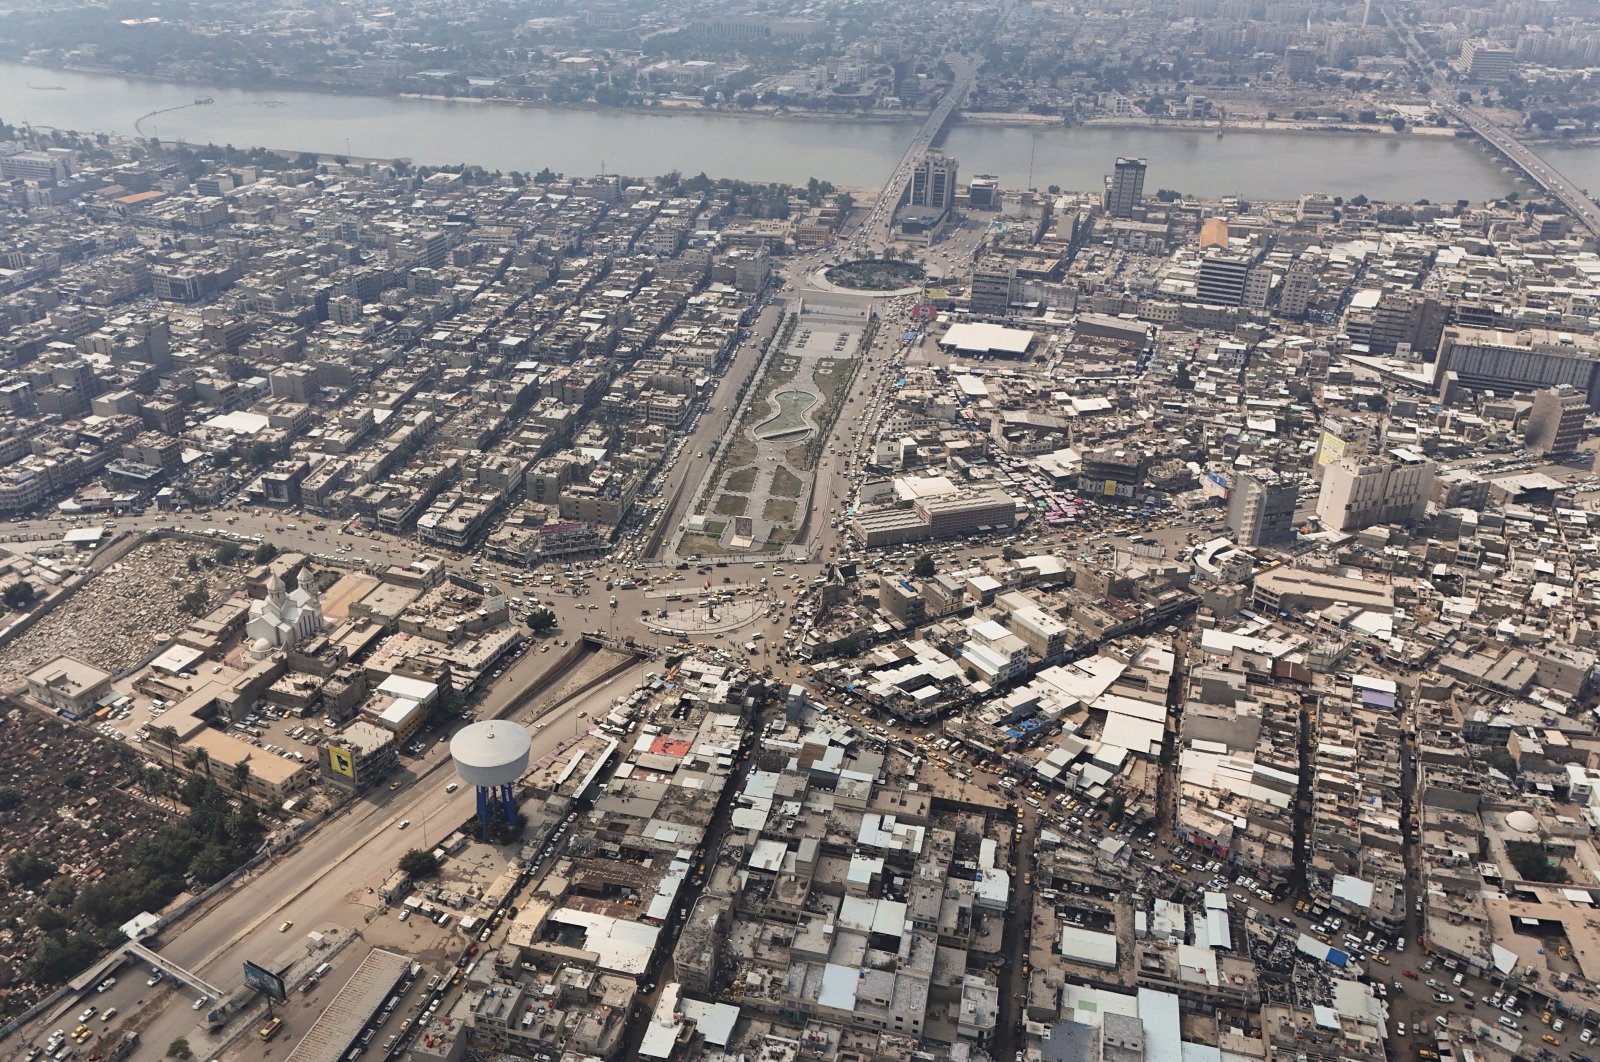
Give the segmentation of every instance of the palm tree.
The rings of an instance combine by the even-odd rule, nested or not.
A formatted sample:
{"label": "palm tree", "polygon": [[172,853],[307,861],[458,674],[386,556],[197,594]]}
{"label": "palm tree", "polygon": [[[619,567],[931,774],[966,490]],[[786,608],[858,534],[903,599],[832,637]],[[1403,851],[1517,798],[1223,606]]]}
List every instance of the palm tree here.
{"label": "palm tree", "polygon": [[242,760],[231,767],[231,779],[233,788],[242,795],[246,790],[250,776],[250,771],[247,760]]}
{"label": "palm tree", "polygon": [[207,884],[214,883],[227,873],[230,864],[225,854],[213,845],[208,845],[196,854],[190,865],[190,872]]}
{"label": "palm tree", "polygon": [[211,766],[208,753],[203,749],[193,748],[184,752],[184,764],[186,769],[193,773],[203,769],[207,778],[211,778]]}

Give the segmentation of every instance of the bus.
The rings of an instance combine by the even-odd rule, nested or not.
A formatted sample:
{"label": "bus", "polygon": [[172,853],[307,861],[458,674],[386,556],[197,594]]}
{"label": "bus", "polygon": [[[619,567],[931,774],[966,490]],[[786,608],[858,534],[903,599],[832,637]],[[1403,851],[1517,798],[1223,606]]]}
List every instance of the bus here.
{"label": "bus", "polygon": [[269,1041],[275,1037],[281,1030],[283,1023],[282,1017],[274,1017],[257,1031],[261,1041]]}

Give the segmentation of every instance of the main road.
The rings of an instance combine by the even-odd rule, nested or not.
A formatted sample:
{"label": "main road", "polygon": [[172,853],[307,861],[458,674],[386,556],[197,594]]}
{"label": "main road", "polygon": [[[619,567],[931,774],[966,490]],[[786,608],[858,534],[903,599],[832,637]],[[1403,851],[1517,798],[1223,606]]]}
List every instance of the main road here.
{"label": "main road", "polygon": [[[1465,104],[1449,101],[1439,90],[1429,89],[1429,102],[1469,129],[1517,168],[1533,183],[1555,198],[1593,235],[1600,235],[1600,217],[1596,217],[1594,201],[1543,158],[1469,103]],[[1410,24],[1385,7],[1382,14],[1389,25],[1399,33],[1410,57],[1421,71],[1435,66],[1442,73],[1442,64],[1437,64],[1417,40]]]}
{"label": "main road", "polygon": [[980,60],[959,55],[946,60],[955,74],[950,88],[919,129],[878,196],[869,215],[852,238],[852,242],[861,243],[874,250],[886,247],[890,241],[895,212],[916,167],[920,164],[954,112],[964,101],[974,84]]}
{"label": "main road", "polygon": [[1435,100],[1437,106],[1470,129],[1526,175],[1528,179],[1555,198],[1593,235],[1600,235],[1600,217],[1596,216],[1594,202],[1577,186],[1553,167],[1550,163],[1504,129],[1470,106]]}

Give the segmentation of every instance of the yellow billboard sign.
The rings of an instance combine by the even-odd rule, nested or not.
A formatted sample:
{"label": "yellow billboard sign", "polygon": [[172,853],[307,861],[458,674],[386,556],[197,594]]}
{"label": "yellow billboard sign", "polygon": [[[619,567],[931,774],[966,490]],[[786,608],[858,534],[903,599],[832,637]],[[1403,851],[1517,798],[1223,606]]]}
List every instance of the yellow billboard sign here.
{"label": "yellow billboard sign", "polygon": [[1346,441],[1331,432],[1324,431],[1321,437],[1316,465],[1321,469],[1337,461],[1344,456],[1347,448]]}
{"label": "yellow billboard sign", "polygon": [[350,751],[330,745],[327,750],[329,768],[334,773],[349,778],[354,779],[354,768],[353,755]]}

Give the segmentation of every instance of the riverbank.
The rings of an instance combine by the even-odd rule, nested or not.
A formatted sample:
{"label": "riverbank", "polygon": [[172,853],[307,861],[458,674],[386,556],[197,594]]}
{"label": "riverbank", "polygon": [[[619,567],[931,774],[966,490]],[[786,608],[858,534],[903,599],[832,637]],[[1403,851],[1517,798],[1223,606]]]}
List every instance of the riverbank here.
{"label": "riverbank", "polygon": [[1165,119],[1130,117],[1088,119],[1075,124],[1072,128],[1160,130],[1215,134],[1220,128],[1224,135],[1241,131],[1255,134],[1339,136],[1369,138],[1386,137],[1455,139],[1456,127],[1408,125],[1398,132],[1387,124],[1325,123],[1310,121],[1228,118],[1221,123],[1216,119]]}
{"label": "riverbank", "polygon": [[[751,181],[801,183],[812,176],[840,187],[869,188],[879,185],[903,155],[916,114],[896,111],[869,116],[707,110],[699,106],[621,108],[474,105],[460,107],[448,100],[263,89],[157,82],[96,73],[42,72],[34,65],[0,62],[0,116],[13,123],[116,135],[156,136],[167,142],[231,144],[373,159],[405,158],[422,167],[470,163],[490,171],[585,175],[623,170],[644,177],[676,171]],[[1116,157],[1148,158],[1150,184],[1194,194],[1288,201],[1309,192],[1398,201],[1496,198],[1512,188],[1501,169],[1475,142],[1438,134],[1340,133],[1318,126],[1294,129],[1291,137],[1230,123],[1218,139],[1214,122],[1127,122],[1066,126],[1047,116],[976,111],[949,127],[941,146],[968,171],[995,174],[1006,187],[1098,188]],[[1564,152],[1559,168],[1579,184],[1599,184],[1600,151]],[[214,96],[214,105],[173,107]],[[59,90],[29,90],[27,84],[60,86]],[[163,111],[136,129],[140,117]]]}
{"label": "riverbank", "polygon": [[[658,99],[647,105],[611,106],[588,101],[558,102],[501,96],[465,96],[436,93],[380,92],[349,85],[313,83],[295,87],[273,83],[260,86],[199,82],[101,68],[90,64],[41,65],[27,60],[15,61],[39,72],[60,71],[185,87],[185,91],[207,92],[222,89],[265,94],[273,91],[324,93],[343,97],[415,101],[480,108],[502,107],[559,114],[601,114],[726,119],[747,122],[796,122],[895,126],[922,122],[926,115],[921,111],[872,109],[845,112],[788,107],[759,106],[747,109],[721,105],[708,106],[694,98]],[[1037,129],[1075,128],[1179,131],[1216,134],[1218,119],[1157,118],[1140,116],[1102,117],[1067,123],[1058,115],[1011,112],[961,111],[950,124]],[[1236,132],[1357,137],[1453,137],[1455,127],[1409,126],[1399,133],[1386,124],[1327,123],[1284,119],[1228,118],[1220,124],[1224,134]],[[1583,141],[1563,140],[1550,143],[1600,143],[1600,137]]]}

